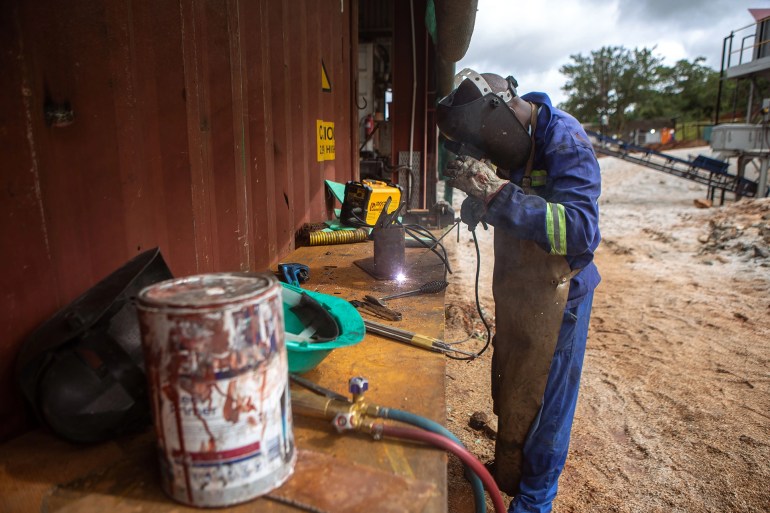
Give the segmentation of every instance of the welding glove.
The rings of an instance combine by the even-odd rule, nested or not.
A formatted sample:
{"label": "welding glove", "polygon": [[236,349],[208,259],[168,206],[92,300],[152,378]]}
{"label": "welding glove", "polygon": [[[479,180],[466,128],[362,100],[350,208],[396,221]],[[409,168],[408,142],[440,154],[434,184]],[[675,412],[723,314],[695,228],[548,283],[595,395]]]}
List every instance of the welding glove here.
{"label": "welding glove", "polygon": [[484,203],[479,199],[469,195],[463,202],[461,206],[460,216],[462,221],[467,225],[469,231],[474,231],[478,223],[481,222],[485,230],[488,228],[484,218],[486,211]]}
{"label": "welding glove", "polygon": [[448,185],[463,191],[467,194],[483,201],[484,204],[488,203],[501,188],[509,182],[498,177],[494,169],[486,163],[467,156],[461,156],[447,164],[445,175],[449,178]]}

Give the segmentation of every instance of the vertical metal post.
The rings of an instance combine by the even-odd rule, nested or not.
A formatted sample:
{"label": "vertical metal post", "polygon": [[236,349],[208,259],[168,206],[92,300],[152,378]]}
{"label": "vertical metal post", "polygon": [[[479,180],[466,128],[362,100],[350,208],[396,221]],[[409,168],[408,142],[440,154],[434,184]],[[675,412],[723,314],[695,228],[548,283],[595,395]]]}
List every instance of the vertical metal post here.
{"label": "vertical metal post", "polygon": [[[727,41],[729,38],[732,41],[733,34],[730,35],[723,40],[722,56],[721,61],[719,82],[718,83],[717,102],[715,112],[714,126],[719,124],[720,109],[721,103],[722,85],[724,77],[725,64],[725,60]],[[728,56],[728,68],[729,66],[729,54]]]}
{"label": "vertical metal post", "polygon": [[[760,173],[758,183],[758,187],[756,197],[760,198],[767,196],[768,178],[768,164],[770,159],[770,155],[765,154],[761,158]],[[762,129],[766,132],[769,129],[767,128]]]}

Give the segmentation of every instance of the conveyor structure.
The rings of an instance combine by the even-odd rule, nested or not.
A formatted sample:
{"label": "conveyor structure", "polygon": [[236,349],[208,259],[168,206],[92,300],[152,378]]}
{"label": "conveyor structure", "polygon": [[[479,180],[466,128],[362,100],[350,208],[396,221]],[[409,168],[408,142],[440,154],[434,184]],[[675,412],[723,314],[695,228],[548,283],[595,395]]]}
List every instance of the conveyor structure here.
{"label": "conveyor structure", "polygon": [[718,190],[720,194],[720,200],[723,204],[727,192],[733,193],[737,197],[755,197],[757,192],[757,182],[729,173],[728,167],[730,163],[702,155],[690,160],[659,152],[589,130],[587,131],[596,152],[621,159],[675,176],[697,182],[707,186],[709,199],[713,201]]}

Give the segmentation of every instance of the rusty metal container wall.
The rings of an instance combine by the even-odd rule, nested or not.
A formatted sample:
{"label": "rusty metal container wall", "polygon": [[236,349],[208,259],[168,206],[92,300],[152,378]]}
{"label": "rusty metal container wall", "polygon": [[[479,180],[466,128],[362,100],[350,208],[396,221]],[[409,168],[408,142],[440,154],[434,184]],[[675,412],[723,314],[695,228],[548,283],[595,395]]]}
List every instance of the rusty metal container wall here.
{"label": "rusty metal container wall", "polygon": [[[326,220],[330,215],[323,185],[325,178],[343,182],[357,176],[355,116],[351,84],[355,69],[355,6],[348,0],[289,1],[184,0],[175,4],[142,0],[128,3],[114,0],[69,2],[8,0],[0,24],[4,52],[2,56],[0,143],[5,158],[0,175],[2,220],[0,230],[5,251],[0,269],[0,325],[4,342],[0,347],[0,413],[5,420],[0,439],[18,432],[25,418],[12,384],[12,363],[22,339],[39,323],[138,252],[158,245],[175,276],[230,270],[265,270],[294,248],[294,232],[305,222]],[[336,159],[317,161],[316,120],[335,123]],[[70,124],[46,121],[47,112],[73,114]],[[321,91],[321,61],[328,73],[332,92]]]}

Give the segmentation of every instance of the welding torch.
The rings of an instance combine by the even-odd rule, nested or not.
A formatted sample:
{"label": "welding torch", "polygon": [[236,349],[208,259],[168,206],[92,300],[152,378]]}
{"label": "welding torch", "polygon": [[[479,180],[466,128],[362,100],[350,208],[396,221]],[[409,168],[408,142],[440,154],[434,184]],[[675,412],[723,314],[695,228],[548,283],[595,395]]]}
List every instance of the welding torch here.
{"label": "welding torch", "polygon": [[468,352],[453,348],[453,347],[445,342],[435,338],[411,332],[365,319],[364,324],[367,331],[387,338],[435,352],[439,352],[445,354],[448,352],[453,352],[472,357],[476,357],[475,353]]}

